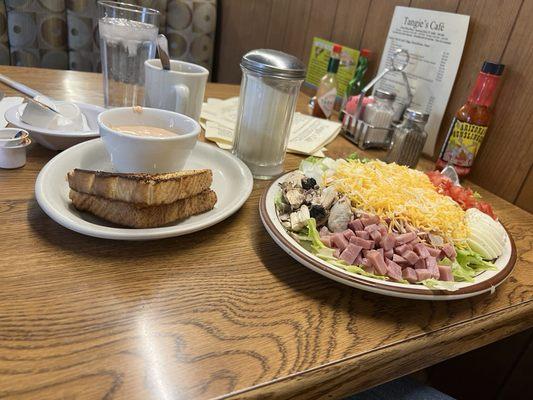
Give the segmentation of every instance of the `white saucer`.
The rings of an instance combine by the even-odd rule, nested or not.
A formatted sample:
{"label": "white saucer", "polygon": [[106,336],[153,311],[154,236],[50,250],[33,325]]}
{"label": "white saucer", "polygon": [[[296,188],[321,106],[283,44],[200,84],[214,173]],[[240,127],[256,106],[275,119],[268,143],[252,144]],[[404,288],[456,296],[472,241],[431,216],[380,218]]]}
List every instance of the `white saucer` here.
{"label": "white saucer", "polygon": [[216,192],[218,200],[213,210],[160,228],[138,229],[122,228],[75,209],[68,198],[69,188],[66,179],[67,172],[75,168],[109,171],[114,171],[108,154],[101,139],[95,139],[74,146],[57,155],[47,163],[38,175],[35,188],[36,198],[41,208],[55,221],[67,228],[86,235],[103,238],[122,240],[151,240],[182,235],[204,229],[225,219],[237,211],[249,197],[253,187],[253,179],[251,173],[245,164],[230,153],[219,149],[214,145],[198,142],[186,163],[185,169],[211,168],[213,172],[213,180],[212,189]]}
{"label": "white saucer", "polygon": [[7,122],[17,127],[28,131],[32,139],[47,148],[53,150],[63,150],[82,142],[99,136],[97,120],[98,114],[105,110],[103,107],[84,103],[75,102],[86,117],[89,126],[92,131],[82,132],[73,132],[52,130],[29,125],[23,122],[20,118],[27,103],[17,105],[10,108],[6,111],[4,116]]}

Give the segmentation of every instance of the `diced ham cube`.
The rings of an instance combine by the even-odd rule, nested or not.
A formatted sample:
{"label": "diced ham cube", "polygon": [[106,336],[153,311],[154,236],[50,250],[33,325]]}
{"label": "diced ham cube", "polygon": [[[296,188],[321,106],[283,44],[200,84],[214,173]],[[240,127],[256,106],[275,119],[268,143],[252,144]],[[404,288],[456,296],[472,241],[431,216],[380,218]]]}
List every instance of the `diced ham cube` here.
{"label": "diced ham cube", "polygon": [[438,265],[438,268],[440,276],[439,279],[443,281],[454,281],[453,275],[452,271],[451,266],[442,265]]}
{"label": "diced ham cube", "polygon": [[420,257],[425,259],[431,256],[425,244],[421,243],[418,243],[414,245],[414,250]]}
{"label": "diced ham cube", "polygon": [[360,265],[362,264],[363,256],[361,251],[357,256],[353,263],[355,265]]}
{"label": "diced ham cube", "polygon": [[325,226],[324,226],[320,229],[319,234],[321,237],[326,236],[332,235],[331,234],[331,233],[327,227]]}
{"label": "diced ham cube", "polygon": [[441,250],[436,248],[427,246],[427,249],[431,256],[436,258],[441,254]]}
{"label": "diced ham cube", "polygon": [[371,265],[365,266],[367,265],[363,265],[362,268],[367,272],[373,274],[377,273],[376,272],[373,266]]}
{"label": "diced ham cube", "polygon": [[374,215],[366,215],[361,218],[361,221],[362,223],[365,227],[373,224],[378,224],[380,220],[378,216]]}
{"label": "diced ham cube", "polygon": [[[361,263],[362,266],[365,267],[372,267],[372,264],[370,260],[364,257],[363,256]],[[366,268],[365,269],[366,271]]]}
{"label": "diced ham cube", "polygon": [[401,281],[402,279],[402,268],[397,264],[392,261],[388,260],[390,261],[387,264],[387,276],[396,281]]}
{"label": "diced ham cube", "polygon": [[417,281],[422,281],[430,278],[431,277],[431,273],[426,269],[417,269],[415,270],[417,277]]}
{"label": "diced ham cube", "polygon": [[418,278],[416,272],[413,268],[409,267],[408,267],[402,270],[402,278],[406,280],[411,283],[413,283],[417,282]]}
{"label": "diced ham cube", "polygon": [[367,232],[363,230],[359,231],[355,231],[355,235],[361,238],[366,240],[370,239],[370,234]]}
{"label": "diced ham cube", "polygon": [[362,247],[364,249],[372,249],[374,246],[374,241],[370,240],[366,240],[355,236],[350,239],[350,243],[352,243]]}
{"label": "diced ham cube", "polygon": [[378,231],[380,232],[382,237],[386,235],[388,233],[388,229],[387,226],[386,226],[382,224],[379,225],[378,226]]}
{"label": "diced ham cube", "polygon": [[377,273],[381,275],[385,275],[387,272],[387,267],[384,260],[383,255],[379,252],[375,250],[368,252],[367,255],[368,260],[370,260],[371,264],[377,272]]}
{"label": "diced ham cube", "polygon": [[392,258],[392,262],[393,261],[399,264],[403,264],[407,263],[406,259],[402,257],[403,256],[397,254],[393,254]]}
{"label": "diced ham cube", "polygon": [[341,252],[340,258],[350,265],[353,264],[356,258],[360,253],[362,249],[361,247],[354,244],[350,243],[342,253]]}
{"label": "diced ham cube", "polygon": [[389,249],[391,250],[384,251],[384,254],[385,258],[392,260],[394,255],[394,253],[393,249]]}
{"label": "diced ham cube", "polygon": [[381,235],[379,231],[377,230],[373,230],[375,231],[370,232],[370,237],[377,243],[379,243],[381,239]]}
{"label": "diced ham cube", "polygon": [[402,257],[405,258],[410,265],[415,265],[416,263],[419,259],[418,255],[411,250],[407,250],[406,252],[402,254]]}
{"label": "diced ham cube", "polygon": [[414,232],[407,232],[409,233],[401,234],[396,236],[396,243],[400,245],[403,244],[410,242],[416,239],[417,237],[416,233]]}
{"label": "diced ham cube", "polygon": [[412,250],[414,251],[414,246],[419,243],[421,243],[420,239],[418,238],[406,244],[410,245]]}
{"label": "diced ham cube", "polygon": [[403,245],[397,246],[394,249],[395,253],[400,254],[398,255],[403,255],[405,252],[409,250],[408,246],[405,244],[401,244]]}
{"label": "diced ham cube", "polygon": [[396,243],[396,239],[394,234],[390,233],[387,233],[381,240],[380,245],[385,251],[392,250],[394,247]]}
{"label": "diced ham cube", "polygon": [[372,225],[365,226],[364,230],[370,233],[370,232],[378,230],[378,225],[376,224],[370,224]]}
{"label": "diced ham cube", "polygon": [[449,244],[445,244],[441,249],[445,256],[449,258],[451,261],[455,260],[456,256],[456,252],[454,246],[448,243]]}
{"label": "diced ham cube", "polygon": [[330,240],[333,247],[338,248],[341,252],[348,246],[349,242],[345,237],[343,233],[344,232],[339,232],[330,236]]}
{"label": "diced ham cube", "polygon": [[[363,257],[367,257],[368,252],[373,251],[374,251],[374,250],[366,249],[364,250],[363,251]],[[375,249],[375,251],[378,251],[384,258],[384,252],[382,248],[377,248],[379,249]]]}
{"label": "diced ham cube", "polygon": [[362,231],[364,228],[364,227],[360,219],[357,219],[350,221],[348,224],[349,229],[353,230],[354,232],[358,231]]}
{"label": "diced ham cube", "polygon": [[337,248],[336,248],[333,255],[335,258],[339,258],[341,254],[341,250]]}
{"label": "diced ham cube", "polygon": [[435,267],[437,265],[437,261],[435,257],[428,257],[426,260],[426,265],[428,269]]}
{"label": "diced ham cube", "polygon": [[352,237],[356,235],[355,234],[352,230],[348,229],[347,228],[344,232],[343,230],[344,237],[348,240]]}
{"label": "diced ham cube", "polygon": [[324,236],[320,237],[320,239],[323,244],[328,247],[332,247],[331,240],[329,236]]}
{"label": "diced ham cube", "polygon": [[431,277],[435,279],[439,279],[440,275],[439,269],[437,265],[436,264],[432,265],[434,264],[426,266],[428,270],[431,274]]}
{"label": "diced ham cube", "polygon": [[419,258],[417,262],[414,264],[414,268],[417,269],[427,269],[426,262],[426,260],[422,258]]}

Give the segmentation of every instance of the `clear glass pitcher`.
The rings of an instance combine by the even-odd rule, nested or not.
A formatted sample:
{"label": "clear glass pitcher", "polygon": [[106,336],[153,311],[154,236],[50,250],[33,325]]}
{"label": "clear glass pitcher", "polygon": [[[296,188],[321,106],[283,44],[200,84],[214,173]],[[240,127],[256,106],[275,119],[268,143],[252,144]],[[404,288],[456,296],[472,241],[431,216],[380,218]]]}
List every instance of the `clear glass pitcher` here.
{"label": "clear glass pitcher", "polygon": [[99,13],[99,26],[101,61],[104,80],[104,98],[106,107],[116,107],[142,105],[144,94],[144,61],[155,57],[158,26],[159,11],[149,8],[137,6],[125,3],[110,1],[98,1]]}

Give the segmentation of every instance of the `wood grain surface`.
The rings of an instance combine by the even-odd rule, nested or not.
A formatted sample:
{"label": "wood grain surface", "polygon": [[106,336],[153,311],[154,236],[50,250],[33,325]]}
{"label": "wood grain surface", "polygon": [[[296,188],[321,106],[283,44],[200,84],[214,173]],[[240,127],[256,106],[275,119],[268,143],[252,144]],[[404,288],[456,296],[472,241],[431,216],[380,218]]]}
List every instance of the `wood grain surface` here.
{"label": "wood grain surface", "polygon": [[[273,48],[295,55],[307,64],[313,36],[317,36],[354,48],[369,48],[373,53],[368,73],[369,78],[376,73],[395,6],[404,6],[470,15],[470,22],[467,38],[456,80],[441,125],[434,154],[439,152],[455,112],[465,102],[483,62],[487,60],[506,64],[506,70],[502,78],[501,93],[494,109],[494,116],[486,138],[477,158],[470,179],[474,182],[533,213],[532,184],[528,174],[533,165],[533,120],[529,117],[533,111],[533,105],[530,94],[533,89],[533,76],[531,72],[533,36],[529,27],[533,14],[533,2],[520,0],[331,0],[327,2],[306,0],[262,0],[262,7],[269,12],[250,12],[257,8],[256,2],[237,0],[221,0],[222,10],[220,17],[222,24],[218,39],[216,81],[228,83],[240,83],[241,72],[238,66],[241,57],[245,52],[257,48]],[[502,169],[510,172],[502,175]]]}
{"label": "wood grain surface", "polygon": [[[133,399],[284,398],[305,399],[338,398],[406,374],[505,337],[533,326],[533,216],[483,189],[477,188],[498,214],[516,241],[518,260],[513,274],[493,293],[466,300],[449,302],[426,302],[390,298],[356,290],[326,279],[296,263],[269,238],[258,217],[258,201],[268,182],[255,180],[253,194],[238,213],[213,227],[191,235],[151,242],[120,242],[87,237],[65,229],[47,217],[34,200],[34,183],[39,170],[55,153],[33,144],[25,167],[17,170],[0,170],[0,233],[3,241],[0,268],[0,399]],[[102,104],[100,74],[7,67],[0,67],[0,72],[58,99],[75,100]],[[206,96],[223,98],[238,94],[237,86],[209,84]],[[347,155],[355,148],[340,137],[329,146],[331,156]],[[287,155],[286,169],[296,168],[302,157]],[[305,109],[306,97],[299,98],[299,109]],[[14,92],[2,85],[0,89],[13,96]]]}

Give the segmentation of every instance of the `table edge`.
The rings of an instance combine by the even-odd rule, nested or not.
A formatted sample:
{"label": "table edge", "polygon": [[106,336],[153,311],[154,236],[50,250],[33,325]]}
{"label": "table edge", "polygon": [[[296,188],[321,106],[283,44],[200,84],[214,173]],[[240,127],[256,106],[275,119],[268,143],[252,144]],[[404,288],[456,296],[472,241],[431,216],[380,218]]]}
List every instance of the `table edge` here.
{"label": "table edge", "polygon": [[[533,299],[519,304],[503,308],[489,314],[438,329],[428,333],[423,333],[405,340],[394,342],[368,351],[267,382],[220,396],[215,399],[249,399],[264,398],[319,399],[326,395],[341,398],[414,372],[505,338],[533,327]],[[399,369],[396,361],[401,361],[405,366]],[[456,345],[458,340],[466,341],[461,345]]]}

